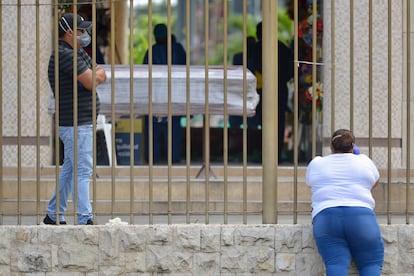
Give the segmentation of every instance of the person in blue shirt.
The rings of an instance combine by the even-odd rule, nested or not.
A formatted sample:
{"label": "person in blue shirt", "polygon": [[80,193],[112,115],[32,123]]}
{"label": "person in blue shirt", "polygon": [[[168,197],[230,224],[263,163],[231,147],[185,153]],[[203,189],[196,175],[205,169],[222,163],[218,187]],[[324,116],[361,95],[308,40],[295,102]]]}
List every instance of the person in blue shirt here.
{"label": "person in blue shirt", "polygon": [[[153,133],[153,163],[157,163],[161,161],[161,149],[163,148],[165,153],[167,153],[168,139],[168,118],[166,117],[159,118],[154,116],[152,119]],[[167,36],[167,26],[164,24],[157,24],[154,28],[154,35],[156,42],[152,47],[152,64],[167,64],[168,51]],[[172,162],[175,163],[180,162],[181,158],[182,129],[180,124],[181,116],[172,116]],[[186,53],[182,45],[176,41],[172,36],[171,55],[172,64],[177,65],[186,65]],[[149,160],[149,148],[148,150],[149,142],[148,127],[149,123],[149,119],[147,115],[145,119],[146,139],[145,155],[147,160]],[[143,64],[148,64],[148,49],[143,60]]]}

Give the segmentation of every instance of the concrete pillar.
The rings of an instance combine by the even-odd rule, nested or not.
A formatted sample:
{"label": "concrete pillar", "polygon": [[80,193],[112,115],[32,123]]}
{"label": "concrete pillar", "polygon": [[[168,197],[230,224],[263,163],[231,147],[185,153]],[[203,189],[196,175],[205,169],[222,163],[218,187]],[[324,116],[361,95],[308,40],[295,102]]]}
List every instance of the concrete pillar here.
{"label": "concrete pillar", "polygon": [[262,123],[262,150],[263,180],[263,224],[276,223],[277,204],[277,175],[278,137],[277,131],[278,113],[277,80],[278,72],[277,43],[278,39],[277,34],[278,27],[277,16],[278,2],[273,0],[263,0],[262,5],[262,31],[263,35],[262,54],[262,74],[263,78],[262,103],[263,110]]}

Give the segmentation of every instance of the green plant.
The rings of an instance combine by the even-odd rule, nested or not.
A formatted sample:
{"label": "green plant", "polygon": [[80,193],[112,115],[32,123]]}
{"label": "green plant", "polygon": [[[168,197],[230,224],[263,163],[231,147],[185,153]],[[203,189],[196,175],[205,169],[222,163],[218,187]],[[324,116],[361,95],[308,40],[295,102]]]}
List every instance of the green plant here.
{"label": "green plant", "polygon": [[[148,48],[151,45],[156,41],[149,43],[148,40],[148,18],[147,11],[141,10],[135,14],[137,14],[133,34],[133,50],[132,52],[134,64],[142,64],[143,59]],[[227,56],[227,61],[230,65],[233,55],[243,50],[243,16],[230,14],[228,17]],[[284,43],[289,46],[292,38],[292,23],[285,10],[280,8],[278,12],[278,38]],[[209,59],[208,61],[210,65],[218,65],[223,64],[224,54],[224,46],[223,39],[219,39],[217,43],[209,45]],[[246,32],[247,36],[252,36],[256,37],[256,25],[258,22],[254,16],[248,14],[246,25]],[[158,10],[152,14],[152,27],[159,23],[166,23],[166,18],[161,10]],[[217,25],[218,30],[217,33],[222,35],[224,28],[223,22],[218,22]],[[191,60],[192,64],[204,64],[204,54],[199,60]],[[177,19],[174,15],[172,18],[172,28],[173,30]]]}
{"label": "green plant", "polygon": [[[155,42],[154,36],[152,43],[148,43],[148,28],[149,24],[148,15],[141,15],[137,17],[133,31],[133,54],[132,52],[134,64],[142,64],[144,57],[149,45],[153,45]],[[152,14],[152,27],[158,24],[163,23],[167,24],[166,18],[158,14]],[[173,16],[171,20],[172,22],[173,29],[174,27],[176,19]]]}

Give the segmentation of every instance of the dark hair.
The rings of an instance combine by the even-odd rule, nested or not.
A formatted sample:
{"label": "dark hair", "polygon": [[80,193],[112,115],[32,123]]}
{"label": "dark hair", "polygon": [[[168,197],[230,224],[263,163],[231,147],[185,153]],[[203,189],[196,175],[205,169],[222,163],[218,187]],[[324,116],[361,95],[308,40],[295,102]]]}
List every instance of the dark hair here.
{"label": "dark hair", "polygon": [[350,130],[344,129],[337,129],[333,134],[331,138],[331,142],[333,149],[334,153],[345,153],[349,152],[353,149],[355,141],[355,138],[353,134]]}
{"label": "dark hair", "polygon": [[167,38],[167,26],[165,24],[159,23],[161,24],[157,24],[154,28],[154,34],[155,38]]}

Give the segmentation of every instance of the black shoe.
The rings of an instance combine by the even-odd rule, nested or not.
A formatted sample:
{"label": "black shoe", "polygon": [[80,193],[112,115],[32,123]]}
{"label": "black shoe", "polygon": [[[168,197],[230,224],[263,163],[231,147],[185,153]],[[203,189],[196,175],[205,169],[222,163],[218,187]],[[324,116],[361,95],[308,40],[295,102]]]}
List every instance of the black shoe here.
{"label": "black shoe", "polygon": [[[47,214],[46,217],[43,219],[43,223],[49,225],[57,225],[56,221],[52,220]],[[60,224],[62,225],[66,225],[66,221],[61,221]]]}
{"label": "black shoe", "polygon": [[92,219],[88,219],[86,223],[86,225],[93,225],[94,224]]}

